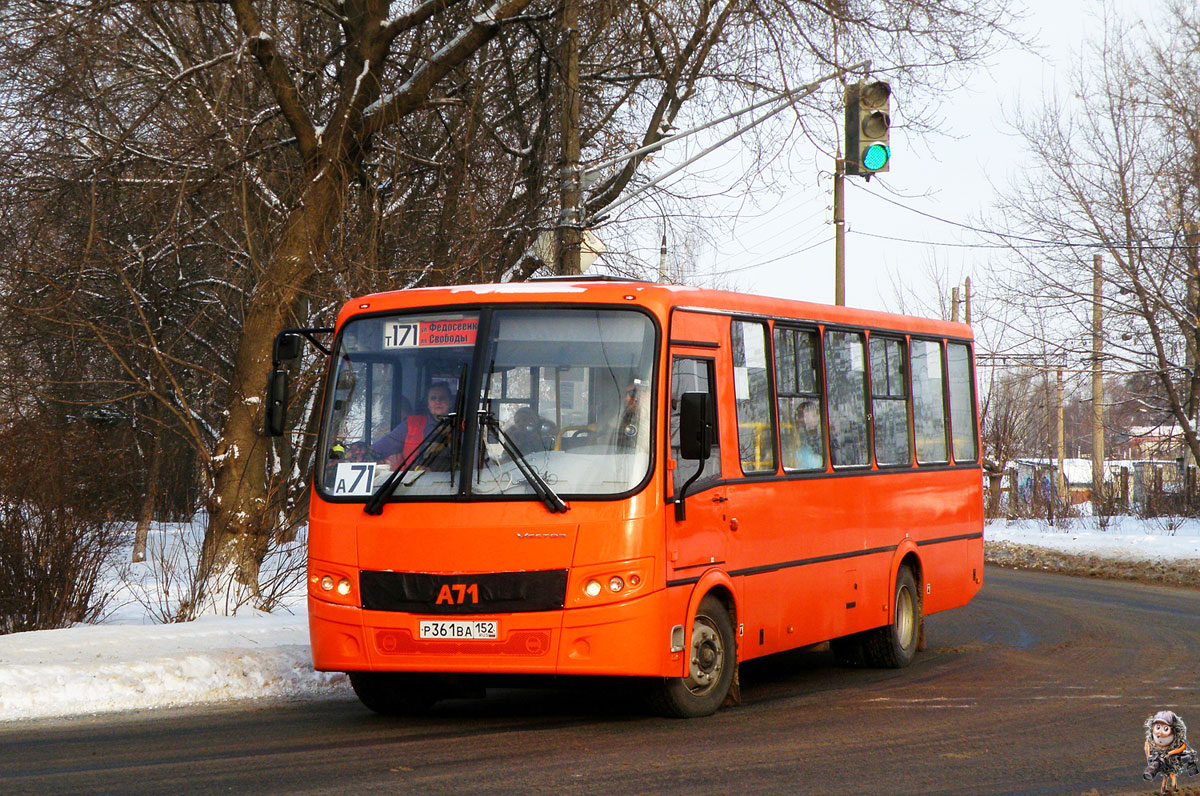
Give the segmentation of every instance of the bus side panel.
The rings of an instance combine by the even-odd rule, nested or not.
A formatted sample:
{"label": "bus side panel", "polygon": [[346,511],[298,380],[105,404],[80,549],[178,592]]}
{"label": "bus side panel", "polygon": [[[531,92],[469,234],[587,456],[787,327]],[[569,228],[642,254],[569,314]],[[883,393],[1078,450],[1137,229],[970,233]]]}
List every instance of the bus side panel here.
{"label": "bus side panel", "polygon": [[739,524],[731,545],[729,571],[744,574],[745,657],[752,657],[821,641],[887,624],[889,620],[898,548],[908,539],[915,543],[924,584],[931,586],[924,605],[926,614],[965,604],[978,590],[982,572],[982,513],[978,470],[941,470],[822,478],[728,485],[729,502]]}
{"label": "bus side panel", "polygon": [[846,627],[871,621],[862,616],[870,602],[869,584],[887,566],[883,556],[861,557],[866,545],[870,506],[862,495],[853,494],[852,482],[844,478],[814,478],[790,481],[759,481],[750,479],[728,485],[730,510],[738,519],[738,530],[733,535],[729,565],[731,572],[744,572],[746,658],[823,641],[847,633]]}
{"label": "bus side panel", "polygon": [[945,473],[946,484],[939,492],[945,502],[955,501],[956,505],[952,520],[936,534],[926,532],[918,536],[919,553],[925,570],[924,579],[928,587],[923,606],[925,614],[929,614],[965,605],[979,592],[983,577],[983,524],[982,475],[979,469],[964,469]]}

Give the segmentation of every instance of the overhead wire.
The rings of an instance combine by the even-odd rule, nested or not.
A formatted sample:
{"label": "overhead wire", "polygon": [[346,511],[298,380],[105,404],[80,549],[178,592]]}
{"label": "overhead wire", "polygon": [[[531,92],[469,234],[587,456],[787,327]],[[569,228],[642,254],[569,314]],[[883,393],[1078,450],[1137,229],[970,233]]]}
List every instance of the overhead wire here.
{"label": "overhead wire", "polygon": [[[923,217],[980,234],[1003,239],[1006,243],[955,243],[939,241],[917,240],[849,230],[855,234],[915,244],[963,248],[995,249],[1000,248],[1071,248],[1124,247],[1133,246],[1144,249],[1157,250],[1179,249],[1180,245],[1173,237],[1170,244],[1155,243],[1153,238],[1113,241],[1101,244],[1096,242],[1082,243],[1041,239],[983,228],[939,216],[935,214],[920,210],[861,186],[856,187],[868,195]],[[1019,240],[1025,243],[1012,243]]]}

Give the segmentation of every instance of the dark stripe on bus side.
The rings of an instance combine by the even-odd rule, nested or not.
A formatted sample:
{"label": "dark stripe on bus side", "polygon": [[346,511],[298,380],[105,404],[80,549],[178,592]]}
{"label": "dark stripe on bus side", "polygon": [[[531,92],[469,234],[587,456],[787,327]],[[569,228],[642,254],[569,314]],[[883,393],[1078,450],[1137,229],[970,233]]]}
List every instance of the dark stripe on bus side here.
{"label": "dark stripe on bus side", "polygon": [[705,567],[716,566],[722,565],[726,563],[723,559],[722,561],[714,561],[691,565],[687,565],[680,567],[673,567],[673,571],[677,572]]}
{"label": "dark stripe on bus side", "polygon": [[669,344],[673,346],[713,349],[719,349],[721,345],[717,342],[705,341],[697,341],[670,339]]}
{"label": "dark stripe on bus side", "polygon": [[[757,575],[776,571],[832,561],[849,559],[898,550],[899,544],[882,547],[776,563],[745,568],[728,572],[730,577]],[[927,540],[917,541],[917,545],[922,546],[973,539],[980,539],[984,536],[981,532]],[[699,576],[679,579],[667,580],[667,588],[697,583],[700,579]]]}
{"label": "dark stripe on bus side", "polygon": [[949,542],[983,538],[983,532],[977,532],[975,533],[965,534],[920,541],[916,542],[918,546],[924,546]]}

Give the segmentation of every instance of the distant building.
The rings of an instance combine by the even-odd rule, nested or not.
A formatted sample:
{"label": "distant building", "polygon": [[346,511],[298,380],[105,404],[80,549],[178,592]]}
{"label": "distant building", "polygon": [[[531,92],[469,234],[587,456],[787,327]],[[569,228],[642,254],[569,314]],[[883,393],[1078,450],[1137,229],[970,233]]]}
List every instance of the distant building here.
{"label": "distant building", "polygon": [[1123,458],[1134,460],[1147,460],[1172,461],[1183,457],[1185,446],[1184,436],[1181,428],[1175,423],[1131,427],[1122,435],[1118,436],[1114,453]]}

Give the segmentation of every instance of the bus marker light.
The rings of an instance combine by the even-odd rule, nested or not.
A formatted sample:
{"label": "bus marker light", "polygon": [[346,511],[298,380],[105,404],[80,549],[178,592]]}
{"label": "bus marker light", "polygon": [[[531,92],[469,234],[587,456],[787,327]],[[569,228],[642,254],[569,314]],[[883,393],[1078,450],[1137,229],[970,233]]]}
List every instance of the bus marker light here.
{"label": "bus marker light", "polygon": [[585,594],[590,597],[595,597],[600,594],[602,587],[599,581],[593,579],[588,581],[585,585],[584,590]]}
{"label": "bus marker light", "polygon": [[342,578],[337,582],[337,590],[338,594],[345,596],[349,594],[351,590],[351,584],[348,579]]}
{"label": "bus marker light", "polygon": [[330,575],[326,575],[321,578],[320,584],[322,589],[326,591],[329,591],[333,589],[334,583],[333,579]]}
{"label": "bus marker light", "polygon": [[624,588],[625,584],[622,578],[618,576],[613,576],[608,583],[609,589],[614,593],[618,593]]}
{"label": "bus marker light", "polygon": [[635,587],[641,583],[641,579],[639,575],[635,574],[632,574],[629,579],[630,586]]}

